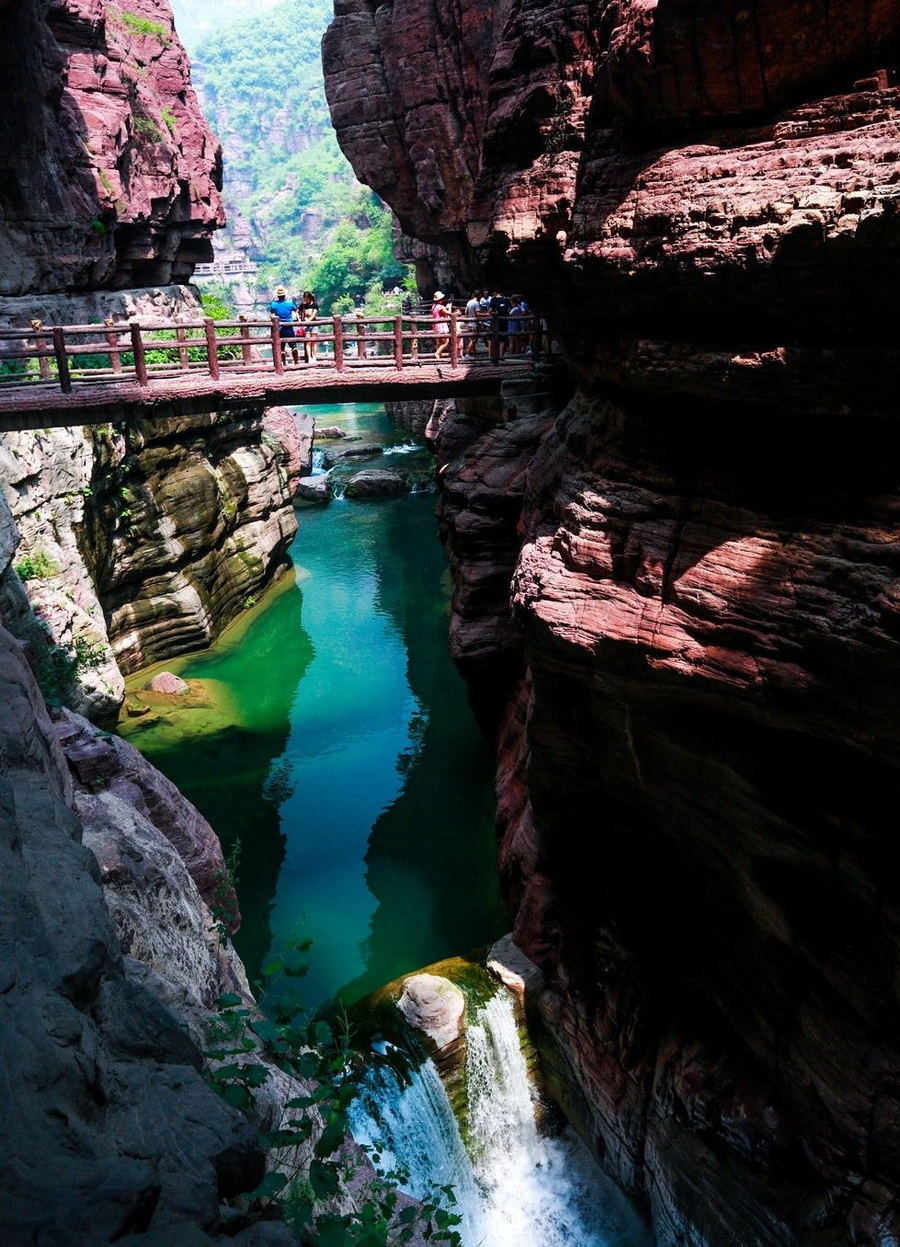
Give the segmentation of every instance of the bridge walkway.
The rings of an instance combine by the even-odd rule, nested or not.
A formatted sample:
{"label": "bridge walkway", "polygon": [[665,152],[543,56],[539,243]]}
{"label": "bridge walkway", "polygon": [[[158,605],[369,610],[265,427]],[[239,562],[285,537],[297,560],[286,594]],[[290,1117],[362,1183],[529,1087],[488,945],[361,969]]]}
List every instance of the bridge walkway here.
{"label": "bridge walkway", "polygon": [[232,409],[245,404],[320,403],[498,393],[504,379],[528,375],[542,347],[536,318],[467,320],[453,313],[444,332],[435,329],[430,317],[321,318],[292,330],[301,335],[285,339],[278,319],[214,321],[109,322],[89,325],[45,327],[35,320],[29,329],[0,329],[0,431],[84,423],[104,423],[150,416],[162,417]]}

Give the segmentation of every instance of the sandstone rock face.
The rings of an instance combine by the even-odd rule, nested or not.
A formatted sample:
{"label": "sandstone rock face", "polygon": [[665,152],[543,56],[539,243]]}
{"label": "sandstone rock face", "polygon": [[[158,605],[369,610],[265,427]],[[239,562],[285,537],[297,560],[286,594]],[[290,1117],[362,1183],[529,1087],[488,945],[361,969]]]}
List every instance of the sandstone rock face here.
{"label": "sandstone rock face", "polygon": [[0,293],[14,295],[28,292],[145,285],[188,280],[197,260],[211,259],[210,232],[224,222],[218,191],[221,183],[221,150],[202,118],[191,84],[187,59],[173,28],[171,11],[165,0],[134,0],[126,10],[99,0],[70,0],[62,4],[28,0],[0,7],[0,74],[9,98],[18,102],[0,118],[0,150],[3,162],[0,183]]}
{"label": "sandstone rock face", "polygon": [[892,400],[888,379],[896,373],[896,349],[883,328],[897,318],[900,219],[895,212],[900,91],[885,71],[900,31],[900,16],[891,1],[840,0],[812,18],[806,5],[764,0],[728,18],[715,0],[615,0],[600,6],[556,0],[524,6],[468,0],[460,6],[409,0],[375,9],[365,0],[341,0],[324,42],[327,90],[339,138],[358,174],[389,201],[407,232],[445,248],[463,285],[479,285],[484,274],[544,309],[582,376],[642,391],[680,392],[807,411],[876,411]]}
{"label": "sandstone rock face", "polygon": [[329,96],[342,142],[358,172],[389,200],[406,230],[446,250],[460,284],[500,283],[546,311],[580,389],[574,401],[517,445],[516,421],[475,431],[470,415],[444,421],[437,435],[445,531],[455,569],[454,648],[469,673],[505,661],[498,734],[501,867],[516,916],[514,940],[548,978],[540,1003],[555,1087],[603,1162],[649,1211],[660,1244],[878,1244],[900,1238],[897,988],[899,899],[884,810],[893,808],[897,784],[898,550],[895,395],[900,215],[896,212],[900,101],[895,69],[900,10],[849,0],[817,8],[768,0],[734,11],[711,1],[500,4],[341,1],[325,44]]}
{"label": "sandstone rock face", "polygon": [[296,525],[290,498],[309,451],[312,421],[285,413],[266,416],[256,409],[232,413],[224,420],[208,416],[145,422],[122,433],[109,429],[61,429],[6,435],[0,440],[0,481],[23,540],[17,561],[29,599],[55,645],[68,655],[84,655],[76,670],[77,709],[100,720],[114,717],[123,697],[122,673],[208,644],[283,565]]}
{"label": "sandstone rock face", "polygon": [[87,793],[102,792],[128,802],[141,818],[151,824],[153,833],[169,841],[206,905],[230,917],[229,925],[237,929],[239,915],[236,898],[225,870],[220,843],[209,823],[172,783],[124,739],[101,732],[86,720],[63,709],[53,729],[80,791]]}
{"label": "sandstone rock face", "polygon": [[4,1165],[3,1240],[12,1243],[36,1242],[48,1236],[59,1243],[103,1243],[151,1229],[169,1240],[207,1242],[220,1220],[219,1199],[252,1186],[263,1173],[263,1160],[248,1124],[207,1088],[199,1072],[200,1053],[175,1017],[130,973],[102,898],[95,858],[81,843],[71,778],[20,646],[0,628],[0,756],[2,763],[0,813],[0,992],[2,1064],[7,1076],[0,1135]]}

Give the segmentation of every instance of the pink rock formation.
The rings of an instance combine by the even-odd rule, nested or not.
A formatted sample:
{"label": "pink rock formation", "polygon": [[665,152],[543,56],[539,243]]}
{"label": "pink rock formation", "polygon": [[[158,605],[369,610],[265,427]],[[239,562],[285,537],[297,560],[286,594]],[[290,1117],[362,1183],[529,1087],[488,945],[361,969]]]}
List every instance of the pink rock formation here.
{"label": "pink rock formation", "polygon": [[492,654],[507,665],[498,765],[502,873],[516,914],[515,941],[548,977],[541,1003],[551,1078],[603,1163],[649,1210],[659,1244],[878,1244],[900,1238],[900,1053],[896,1030],[900,911],[887,811],[895,804],[898,762],[898,519],[894,329],[900,310],[900,97],[895,68],[900,12],[889,0],[843,0],[821,7],[765,0],[733,9],[705,0],[460,4],[342,0],[325,43],[329,95],[344,150],[415,236],[445,248],[461,283],[499,282],[546,310],[580,389],[569,407],[549,415],[528,448],[511,425],[473,433],[471,416],[445,421],[439,438],[444,523],[457,583],[452,628],[457,656],[490,671]]}
{"label": "pink rock formation", "polygon": [[8,98],[18,106],[3,110],[0,133],[5,175],[0,182],[0,295],[79,288],[141,286],[189,279],[195,262],[211,258],[210,231],[224,223],[220,200],[221,152],[201,115],[191,84],[188,61],[174,30],[171,11],[165,0],[135,0],[122,8],[96,0],[71,0],[55,5],[46,0],[27,0],[21,4],[0,6],[0,75]]}
{"label": "pink rock formation", "polygon": [[85,719],[64,710],[54,727],[54,735],[77,783],[84,792],[109,792],[125,801],[173,846],[194,882],[203,901],[235,930],[239,924],[239,911],[236,898],[224,864],[221,846],[215,832],[199,812],[162,773],[154,767],[127,741],[101,732]]}
{"label": "pink rock formation", "polygon": [[149,681],[146,687],[153,692],[172,695],[185,695],[189,690],[189,684],[171,672],[159,672]]}

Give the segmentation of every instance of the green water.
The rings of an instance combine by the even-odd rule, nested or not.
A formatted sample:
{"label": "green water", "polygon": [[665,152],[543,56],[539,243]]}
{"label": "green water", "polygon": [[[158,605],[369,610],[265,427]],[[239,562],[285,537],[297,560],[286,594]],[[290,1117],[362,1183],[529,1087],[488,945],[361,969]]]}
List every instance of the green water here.
{"label": "green water", "polygon": [[[313,940],[303,991],[306,1003],[315,1007],[339,996],[349,1003],[406,971],[491,940],[503,930],[496,882],[491,756],[470,716],[464,688],[447,655],[447,572],[436,534],[433,495],[421,494],[383,502],[344,502],[299,511],[300,529],[291,551],[298,582],[266,603],[240,639],[165,665],[188,679],[212,680],[224,708],[167,711],[151,726],[137,719],[127,728],[131,740],[206,814],[226,847],[240,839],[238,890],[244,921],[235,941],[253,980],[267,954],[300,937]],[[319,425],[338,423],[386,446],[409,440],[391,429],[380,405],[315,409]],[[388,456],[375,466],[403,466],[421,462],[420,454]]]}

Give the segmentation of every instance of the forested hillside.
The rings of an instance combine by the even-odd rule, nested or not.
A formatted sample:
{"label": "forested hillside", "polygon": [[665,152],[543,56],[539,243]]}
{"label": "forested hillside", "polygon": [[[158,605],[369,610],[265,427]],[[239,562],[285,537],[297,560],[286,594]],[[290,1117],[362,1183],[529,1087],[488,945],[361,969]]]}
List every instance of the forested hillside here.
{"label": "forested hillside", "polygon": [[[325,311],[341,296],[360,301],[368,288],[390,286],[403,281],[407,270],[393,259],[390,214],[373,193],[358,183],[336,143],[325,100],[320,55],[320,39],[332,15],[332,0],[308,0],[303,6],[282,4],[241,20],[227,22],[193,47],[186,38],[194,67],[194,78],[206,115],[224,147],[225,179],[224,194],[231,242],[260,263],[260,287],[264,293],[281,280],[292,290],[314,288]],[[197,30],[205,0],[175,0],[178,29]]]}

